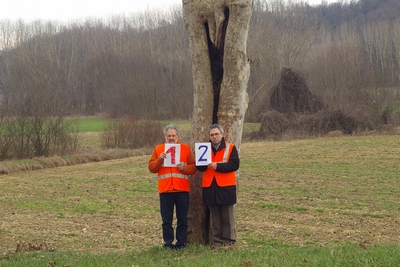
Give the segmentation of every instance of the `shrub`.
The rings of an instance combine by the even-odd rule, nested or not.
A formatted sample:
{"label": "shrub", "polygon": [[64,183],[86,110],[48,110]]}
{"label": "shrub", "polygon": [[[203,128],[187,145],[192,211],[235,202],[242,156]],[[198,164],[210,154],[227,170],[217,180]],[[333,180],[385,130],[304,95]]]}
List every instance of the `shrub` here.
{"label": "shrub", "polygon": [[3,118],[0,123],[0,159],[25,158],[30,158],[36,156],[64,155],[69,153],[75,151],[77,147],[78,139],[76,132],[76,121],[73,119],[69,119],[62,117],[36,117],[34,118]]}
{"label": "shrub", "polygon": [[156,121],[146,120],[138,120],[130,118],[126,118],[124,119],[112,119],[108,120],[105,127],[105,131],[101,134],[100,141],[102,148],[117,148],[132,149],[146,147],[151,147],[163,141],[162,126],[160,122]]}

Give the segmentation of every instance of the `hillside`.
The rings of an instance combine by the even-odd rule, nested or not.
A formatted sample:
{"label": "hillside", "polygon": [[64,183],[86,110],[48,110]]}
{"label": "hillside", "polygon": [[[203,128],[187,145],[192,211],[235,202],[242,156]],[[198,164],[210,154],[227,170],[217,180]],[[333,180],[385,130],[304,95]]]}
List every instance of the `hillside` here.
{"label": "hillside", "polygon": [[400,18],[400,1],[396,0],[367,0],[363,1],[359,1],[351,3],[333,3],[329,5],[324,5],[318,6],[313,10],[318,12],[326,21],[331,27],[336,27],[345,22],[355,22],[363,24],[364,23],[375,23],[381,21],[395,20]]}
{"label": "hillside", "polygon": [[374,22],[384,20],[394,20],[400,18],[400,1],[396,0],[380,0],[375,4],[370,6],[370,9],[367,9],[366,18],[368,22]]}

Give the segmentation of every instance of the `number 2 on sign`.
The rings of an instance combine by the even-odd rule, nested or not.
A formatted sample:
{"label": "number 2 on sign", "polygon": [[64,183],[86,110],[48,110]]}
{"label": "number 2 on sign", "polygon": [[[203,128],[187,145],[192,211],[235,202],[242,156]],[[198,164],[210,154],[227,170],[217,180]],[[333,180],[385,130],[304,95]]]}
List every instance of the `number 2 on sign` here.
{"label": "number 2 on sign", "polygon": [[196,163],[197,166],[205,166],[211,163],[211,143],[209,142],[205,142],[203,143],[195,143],[195,147]]}
{"label": "number 2 on sign", "polygon": [[200,156],[198,160],[200,162],[207,162],[208,160],[209,159],[203,157],[206,155],[206,154],[208,150],[208,146],[204,145],[200,145],[198,148],[199,152],[200,151],[203,149],[204,149],[203,153]]}

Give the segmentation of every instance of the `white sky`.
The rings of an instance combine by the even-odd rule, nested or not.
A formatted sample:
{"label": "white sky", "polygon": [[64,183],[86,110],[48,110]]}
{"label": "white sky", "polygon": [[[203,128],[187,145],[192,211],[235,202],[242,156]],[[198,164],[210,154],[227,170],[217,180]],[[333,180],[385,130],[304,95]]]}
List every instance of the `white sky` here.
{"label": "white sky", "polygon": [[[174,6],[181,7],[182,0],[99,0],[39,0],[0,0],[0,20],[7,19],[16,20],[21,19],[27,22],[37,19],[44,20],[55,20],[63,22],[70,22],[87,18],[106,18],[112,15],[128,15],[132,13],[157,9],[162,10],[166,10]],[[319,4],[323,1],[327,3],[338,2],[339,0],[307,0],[311,4]]]}

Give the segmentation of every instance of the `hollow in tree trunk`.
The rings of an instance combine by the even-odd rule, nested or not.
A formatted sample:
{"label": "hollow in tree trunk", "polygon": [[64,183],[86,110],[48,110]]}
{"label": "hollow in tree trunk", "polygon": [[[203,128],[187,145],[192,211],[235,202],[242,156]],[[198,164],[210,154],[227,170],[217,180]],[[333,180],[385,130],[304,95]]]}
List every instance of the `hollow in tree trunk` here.
{"label": "hollow in tree trunk", "polygon": [[[226,142],[234,142],[240,153],[240,147],[245,113],[248,105],[247,85],[250,74],[250,67],[247,56],[247,41],[250,18],[252,13],[253,0],[183,0],[183,13],[185,25],[189,36],[189,43],[192,56],[192,67],[194,91],[194,104],[192,126],[192,143],[209,141],[207,129],[210,124],[217,123],[224,127]],[[202,203],[201,188],[201,173],[192,176],[189,215],[189,243],[205,244],[209,243],[208,237],[209,221],[206,208]]]}

